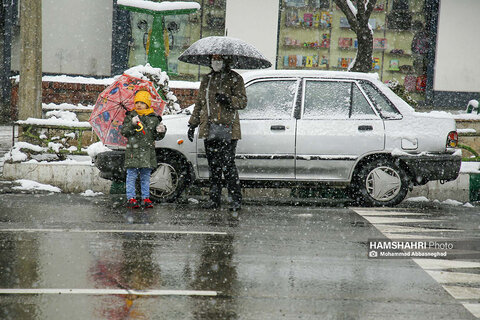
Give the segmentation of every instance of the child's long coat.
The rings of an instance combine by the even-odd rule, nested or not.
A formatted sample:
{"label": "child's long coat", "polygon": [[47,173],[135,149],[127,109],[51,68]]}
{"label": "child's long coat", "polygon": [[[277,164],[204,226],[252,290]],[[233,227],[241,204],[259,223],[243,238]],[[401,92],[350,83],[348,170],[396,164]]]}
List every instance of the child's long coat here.
{"label": "child's long coat", "polygon": [[161,116],[160,118],[153,113],[145,116],[138,116],[144,127],[145,134],[140,131],[134,130],[140,128],[132,123],[132,118],[139,114],[135,111],[131,111],[126,114],[121,130],[121,134],[127,138],[128,140],[125,152],[125,168],[157,168],[157,162],[155,150],[155,141],[163,139],[166,133],[158,133],[156,130],[157,125],[161,123]]}

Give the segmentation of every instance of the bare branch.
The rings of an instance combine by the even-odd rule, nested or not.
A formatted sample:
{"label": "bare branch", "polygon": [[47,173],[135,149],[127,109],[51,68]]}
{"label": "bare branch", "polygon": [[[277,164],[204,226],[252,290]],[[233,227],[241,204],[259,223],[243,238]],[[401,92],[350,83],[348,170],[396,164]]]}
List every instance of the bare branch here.
{"label": "bare branch", "polygon": [[365,4],[364,6],[365,1],[363,0],[356,0],[356,5],[358,13],[357,18],[358,20],[360,17],[364,17],[365,13]]}
{"label": "bare branch", "polygon": [[370,17],[371,13],[372,13],[377,1],[378,0],[367,0],[366,5],[366,11],[365,13],[367,17]]}

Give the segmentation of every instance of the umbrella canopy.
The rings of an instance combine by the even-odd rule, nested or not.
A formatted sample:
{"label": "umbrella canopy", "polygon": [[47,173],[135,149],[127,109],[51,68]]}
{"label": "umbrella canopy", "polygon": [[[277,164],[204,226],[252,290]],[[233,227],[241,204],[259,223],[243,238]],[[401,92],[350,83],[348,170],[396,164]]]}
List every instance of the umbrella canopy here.
{"label": "umbrella canopy", "polygon": [[129,75],[123,74],[111,85],[106,88],[99,96],[89,119],[89,122],[99,138],[105,145],[116,146],[126,146],[127,140],[120,132],[121,126],[126,115],[126,111],[130,111],[134,109],[134,97],[136,92],[140,90],[146,90],[152,95],[152,107],[157,115],[162,115],[166,104],[156,90],[152,82],[138,78]]}
{"label": "umbrella canopy", "polygon": [[271,63],[267,59],[260,51],[253,46],[239,39],[221,36],[213,36],[200,39],[193,44],[179,56],[178,60],[183,62],[206,66],[210,66],[212,55],[216,54],[226,56],[230,61],[229,66],[235,69],[258,69],[271,67]]}

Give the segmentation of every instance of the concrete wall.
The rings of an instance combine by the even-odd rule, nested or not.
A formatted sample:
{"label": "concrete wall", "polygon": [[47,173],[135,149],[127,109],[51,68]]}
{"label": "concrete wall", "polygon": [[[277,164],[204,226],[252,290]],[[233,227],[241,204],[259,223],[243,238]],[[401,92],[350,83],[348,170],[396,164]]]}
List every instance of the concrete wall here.
{"label": "concrete wall", "polygon": [[435,71],[434,82],[434,90],[443,91],[478,92],[480,87],[480,66],[478,63],[478,54],[480,51],[480,41],[477,33],[479,28],[480,1],[476,0],[440,0],[440,7],[439,22],[436,55]]}
{"label": "concrete wall", "polygon": [[227,0],[226,5],[226,32],[228,36],[238,38],[251,44],[262,52],[272,64],[274,70],[275,65],[277,44],[279,4],[279,0]]}
{"label": "concrete wall", "polygon": [[[110,76],[111,62],[113,0],[42,0],[42,68],[44,73],[75,74],[98,76]],[[12,46],[12,70],[19,70],[19,37],[15,36]]]}

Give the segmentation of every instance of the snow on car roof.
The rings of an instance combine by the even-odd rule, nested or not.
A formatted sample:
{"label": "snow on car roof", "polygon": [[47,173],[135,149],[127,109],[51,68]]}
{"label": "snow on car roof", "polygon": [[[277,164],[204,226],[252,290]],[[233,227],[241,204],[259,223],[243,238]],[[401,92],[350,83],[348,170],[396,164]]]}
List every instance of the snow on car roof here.
{"label": "snow on car roof", "polygon": [[381,82],[377,73],[362,73],[358,72],[336,71],[305,70],[304,70],[257,70],[253,71],[242,72],[241,74],[245,81],[248,82],[254,79],[261,78],[288,77],[311,77],[337,79],[367,80],[371,82],[381,90],[387,97],[391,101],[392,101],[402,114],[415,112],[411,106],[393,92],[388,86]]}
{"label": "snow on car roof", "polygon": [[150,10],[159,12],[160,11],[169,11],[187,9],[200,9],[200,4],[193,2],[186,2],[174,1],[176,2],[165,1],[161,3],[151,2],[153,1],[137,0],[118,0],[117,4],[126,6],[133,7]]}
{"label": "snow on car roof", "polygon": [[333,78],[362,79],[367,80],[378,80],[379,78],[378,73],[360,73],[356,72],[336,71],[307,70],[256,70],[242,73],[242,75],[246,81],[254,78],[261,77],[300,77],[306,77],[310,76],[314,77]]}

